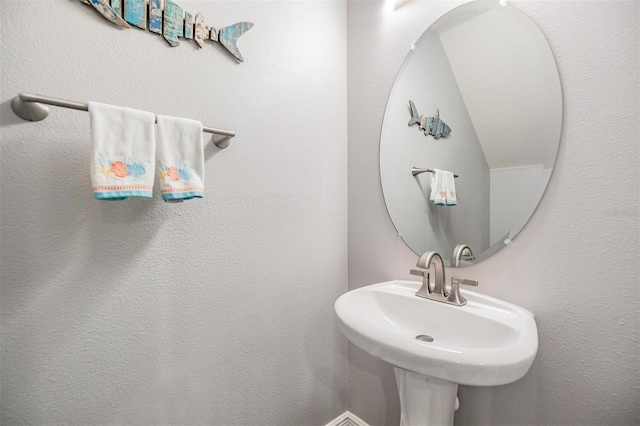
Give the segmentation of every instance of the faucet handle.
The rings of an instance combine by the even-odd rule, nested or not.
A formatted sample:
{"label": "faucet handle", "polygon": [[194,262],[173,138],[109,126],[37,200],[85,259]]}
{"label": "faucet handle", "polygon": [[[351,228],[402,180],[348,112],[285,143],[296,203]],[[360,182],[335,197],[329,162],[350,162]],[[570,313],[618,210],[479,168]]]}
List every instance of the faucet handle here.
{"label": "faucet handle", "polygon": [[424,276],[429,274],[429,271],[427,270],[411,269],[410,272],[410,274],[424,277]]}
{"label": "faucet handle", "polygon": [[466,298],[460,293],[459,284],[474,286],[478,286],[478,281],[476,280],[467,279],[455,277],[452,277],[451,282],[451,289],[447,297],[447,302],[459,306],[464,306],[467,302]]}
{"label": "faucet handle", "polygon": [[420,276],[422,276],[422,284],[420,288],[416,294],[416,296],[425,297],[429,297],[430,294],[429,283],[430,274],[429,276],[429,270],[425,270],[411,269],[409,274]]}
{"label": "faucet handle", "polygon": [[452,285],[460,285],[458,284],[473,286],[478,286],[479,282],[476,280],[466,279],[464,278],[452,277],[451,281]]}

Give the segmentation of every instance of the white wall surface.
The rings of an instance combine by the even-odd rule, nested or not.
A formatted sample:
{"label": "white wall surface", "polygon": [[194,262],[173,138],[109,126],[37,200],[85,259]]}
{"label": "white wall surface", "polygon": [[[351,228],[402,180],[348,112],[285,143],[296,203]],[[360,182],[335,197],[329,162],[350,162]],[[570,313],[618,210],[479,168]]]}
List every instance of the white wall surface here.
{"label": "white wall surface", "polygon": [[[537,23],[548,38],[558,63],[564,94],[564,124],[558,159],[543,201],[513,244],[479,265],[464,268],[456,274],[480,280],[478,291],[521,305],[536,315],[540,343],[538,355],[528,375],[514,384],[489,388],[460,387],[461,408],[456,414],[456,425],[628,425],[640,423],[639,402],[639,242],[640,234],[638,213],[640,192],[639,118],[639,4],[635,1],[511,1]],[[407,273],[418,258],[398,237],[385,209],[380,186],[376,178],[378,172],[377,141],[388,94],[409,46],[440,16],[463,2],[453,1],[418,1],[405,3],[393,13],[385,13],[382,2],[352,1],[348,3],[349,111],[349,288],[354,288],[391,279],[415,279]],[[349,410],[373,425],[390,425],[399,423],[399,403],[391,366],[349,345]],[[614,185],[602,175],[606,170],[616,170]]]}
{"label": "white wall surface", "polygon": [[[1,113],[2,341],[1,424],[189,424],[246,425],[325,424],[346,409],[347,345],[335,322],[333,302],[347,287],[347,242],[346,11],[344,2],[313,2],[178,1],[187,11],[203,13],[208,23],[219,27],[243,20],[253,21],[256,26],[238,41],[246,62],[240,65],[218,46],[208,44],[201,51],[190,41],[172,49],[161,37],[138,29],[119,30],[79,1],[1,1]],[[53,107],[47,120],[32,124],[13,116],[8,101],[21,90],[86,102],[93,100],[201,120],[205,125],[236,130],[237,136],[226,151],[207,145],[205,199],[170,205],[156,198],[109,203],[93,200],[89,176],[90,129],[88,113]]]}
{"label": "white wall surface", "polygon": [[[477,255],[489,248],[489,209],[490,189],[489,168],[441,42],[436,32],[430,31],[422,36],[411,55],[403,65],[402,76],[396,80],[385,111],[384,123],[380,138],[380,175],[387,208],[399,233],[412,249],[419,254],[436,246],[447,260],[451,258],[455,244],[468,244]],[[436,206],[430,199],[432,173],[424,173],[415,177],[411,173],[412,167],[448,170],[459,175],[455,182],[458,204],[454,206]],[[426,137],[417,124],[408,126],[410,117],[409,100],[413,100],[419,114],[434,116],[436,109],[440,110],[440,118],[452,128],[451,135],[437,139],[430,135]]]}

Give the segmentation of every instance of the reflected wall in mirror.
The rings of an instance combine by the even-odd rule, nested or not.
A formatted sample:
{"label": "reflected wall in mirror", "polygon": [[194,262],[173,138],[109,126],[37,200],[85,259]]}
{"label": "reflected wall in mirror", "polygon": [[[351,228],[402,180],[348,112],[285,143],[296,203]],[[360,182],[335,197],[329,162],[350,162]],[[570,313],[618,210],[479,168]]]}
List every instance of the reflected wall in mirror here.
{"label": "reflected wall in mirror", "polygon": [[[528,16],[509,4],[501,6],[498,1],[478,0],[455,8],[436,21],[420,38],[405,60],[396,78],[386,107],[380,140],[380,163],[381,183],[388,212],[399,234],[414,252],[438,251],[445,260],[450,259],[456,246],[463,243],[472,250],[475,260],[466,255],[460,266],[480,261],[495,253],[518,234],[535,210],[549,181],[558,150],[562,123],[562,98],[559,76],[550,46],[539,28]],[[436,206],[429,200],[431,173],[411,174],[413,167],[446,170],[456,174],[457,206]],[[409,100],[420,106],[422,114],[439,110],[440,117],[453,131],[445,138],[427,138],[407,123],[411,115]]]}

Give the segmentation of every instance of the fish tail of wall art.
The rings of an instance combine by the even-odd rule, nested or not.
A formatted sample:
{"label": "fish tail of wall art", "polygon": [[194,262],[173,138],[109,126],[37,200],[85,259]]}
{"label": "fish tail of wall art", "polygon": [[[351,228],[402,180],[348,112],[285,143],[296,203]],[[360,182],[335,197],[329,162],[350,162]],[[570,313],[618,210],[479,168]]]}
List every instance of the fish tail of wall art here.
{"label": "fish tail of wall art", "polygon": [[241,22],[233,24],[218,30],[205,24],[203,15],[199,13],[195,15],[185,11],[172,0],[80,0],[80,2],[91,6],[107,20],[121,28],[128,29],[132,26],[161,35],[173,48],[180,44],[179,38],[194,40],[200,48],[204,47],[205,41],[219,42],[224,48],[240,62],[245,61],[237,45],[238,38],[254,26],[252,22]]}

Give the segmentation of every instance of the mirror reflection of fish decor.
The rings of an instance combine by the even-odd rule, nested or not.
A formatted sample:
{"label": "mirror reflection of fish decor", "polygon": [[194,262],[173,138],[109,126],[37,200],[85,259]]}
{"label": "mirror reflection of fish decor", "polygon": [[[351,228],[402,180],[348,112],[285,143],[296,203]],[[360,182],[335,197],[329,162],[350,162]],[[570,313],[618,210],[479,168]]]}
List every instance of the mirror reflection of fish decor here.
{"label": "mirror reflection of fish decor", "polygon": [[451,128],[439,118],[439,109],[436,109],[435,117],[426,117],[423,115],[419,115],[413,101],[409,100],[409,104],[411,111],[411,118],[408,125],[418,124],[420,130],[422,130],[426,136],[430,134],[436,139],[448,136],[451,132]]}
{"label": "mirror reflection of fish decor", "polygon": [[91,5],[105,18],[117,26],[127,29],[132,25],[142,29],[148,28],[150,32],[163,35],[164,39],[173,47],[180,45],[178,38],[193,39],[201,49],[207,40],[218,42],[239,61],[243,63],[244,59],[237,46],[237,39],[254,25],[250,22],[240,22],[218,30],[205,24],[203,16],[199,13],[194,16],[183,9],[171,0],[110,0],[79,0],[83,3]]}

